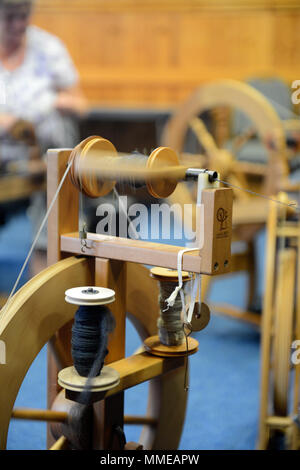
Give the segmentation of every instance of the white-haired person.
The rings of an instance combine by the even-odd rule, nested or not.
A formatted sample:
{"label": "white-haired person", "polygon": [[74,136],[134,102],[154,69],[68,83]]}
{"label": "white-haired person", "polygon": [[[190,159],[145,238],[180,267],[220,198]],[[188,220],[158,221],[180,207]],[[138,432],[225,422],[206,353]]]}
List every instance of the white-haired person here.
{"label": "white-haired person", "polygon": [[21,119],[32,123],[35,127],[36,135],[44,151],[53,144],[61,146],[73,144],[73,136],[74,130],[69,129],[66,118],[68,114],[81,114],[85,108],[85,102],[79,87],[79,81],[77,72],[66,48],[59,38],[41,29],[30,24],[34,1],[30,0],[0,0],[0,102],[0,131],[2,136],[10,130],[17,120]]}

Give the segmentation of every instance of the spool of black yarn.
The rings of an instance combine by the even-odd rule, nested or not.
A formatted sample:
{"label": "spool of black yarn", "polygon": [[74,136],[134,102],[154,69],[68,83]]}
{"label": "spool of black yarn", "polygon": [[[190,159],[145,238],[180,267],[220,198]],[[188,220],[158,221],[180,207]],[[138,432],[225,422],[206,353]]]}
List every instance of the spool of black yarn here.
{"label": "spool of black yarn", "polygon": [[108,352],[107,348],[108,340],[108,335],[114,328],[114,319],[109,308],[105,305],[96,305],[92,306],[80,306],[77,311],[72,329],[71,351],[75,368],[79,375],[85,377],[95,377],[99,375],[103,367],[105,358]]}

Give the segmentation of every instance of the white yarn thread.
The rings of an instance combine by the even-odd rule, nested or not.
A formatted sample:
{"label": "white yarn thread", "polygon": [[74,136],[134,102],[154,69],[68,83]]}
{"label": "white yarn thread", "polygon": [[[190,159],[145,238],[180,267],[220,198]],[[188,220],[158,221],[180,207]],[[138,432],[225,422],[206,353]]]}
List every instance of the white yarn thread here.
{"label": "white yarn thread", "polygon": [[[174,305],[176,299],[179,292],[181,298],[182,308],[185,320],[186,320],[186,309],[185,298],[183,290],[182,267],[182,263],[183,255],[188,252],[195,251],[199,251],[199,247],[195,248],[186,248],[178,252],[177,262],[178,280],[178,284],[172,293],[166,301],[165,301],[167,305],[165,311]],[[195,287],[192,288],[191,303],[194,299],[193,306],[195,303],[197,290],[195,294]],[[199,283],[200,274],[197,274],[193,282]]]}
{"label": "white yarn thread", "polygon": [[49,217],[51,211],[55,203],[64,182],[68,174],[73,162],[73,159],[69,161],[69,162],[61,180],[58,186],[54,196],[51,202],[43,219],[36,235],[25,260],[13,287],[6,302],[1,311],[1,315],[4,316],[6,312],[9,302],[14,294],[17,288],[20,281],[22,275],[27,265],[35,247],[37,242],[44,227]]}

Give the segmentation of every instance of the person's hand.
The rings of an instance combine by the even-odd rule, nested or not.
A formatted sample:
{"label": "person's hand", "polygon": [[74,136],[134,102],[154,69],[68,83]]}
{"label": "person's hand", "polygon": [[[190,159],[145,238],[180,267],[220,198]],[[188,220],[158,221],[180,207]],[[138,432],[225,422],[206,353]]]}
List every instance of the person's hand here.
{"label": "person's hand", "polygon": [[86,102],[83,96],[80,91],[76,88],[58,92],[57,98],[55,104],[56,109],[62,112],[72,112],[81,115],[85,113],[87,107]]}
{"label": "person's hand", "polygon": [[14,126],[18,119],[18,118],[10,114],[6,113],[0,113],[0,130],[7,132],[9,132],[12,127]]}
{"label": "person's hand", "polygon": [[17,141],[22,142],[26,145],[31,146],[35,146],[37,141],[36,136],[34,125],[30,122],[23,119],[19,119],[14,122],[14,123],[9,130],[9,133],[11,137]]}

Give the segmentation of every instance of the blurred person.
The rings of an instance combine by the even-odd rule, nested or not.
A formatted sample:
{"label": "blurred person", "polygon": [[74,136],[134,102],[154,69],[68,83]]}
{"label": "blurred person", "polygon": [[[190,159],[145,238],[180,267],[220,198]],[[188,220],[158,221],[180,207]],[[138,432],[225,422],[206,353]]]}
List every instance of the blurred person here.
{"label": "blurred person", "polygon": [[78,85],[78,75],[73,63],[64,45],[57,37],[30,24],[31,16],[34,2],[30,0],[0,0],[0,123],[1,141],[4,137],[11,138],[10,131],[20,119],[28,122],[34,125],[37,139],[43,153],[51,146],[67,146],[74,143],[74,132],[77,133],[72,120],[66,118],[72,115],[82,114],[85,108],[85,102]]}
{"label": "blurred person", "polygon": [[[24,166],[32,156],[31,151],[33,147],[38,148],[40,157],[50,148],[65,147],[73,147],[79,140],[77,125],[77,118],[84,113],[86,106],[85,101],[79,87],[79,80],[77,72],[68,52],[61,40],[55,36],[37,27],[30,24],[34,0],[0,0],[0,167],[3,172],[11,162],[17,162]],[[27,200],[6,204],[2,204],[0,209],[2,222],[7,224],[20,214],[24,215],[24,210],[29,204]],[[45,212],[45,198],[43,194],[33,198],[34,202],[31,208],[31,213],[35,232]],[[46,247],[45,232],[40,244],[42,248]]]}

